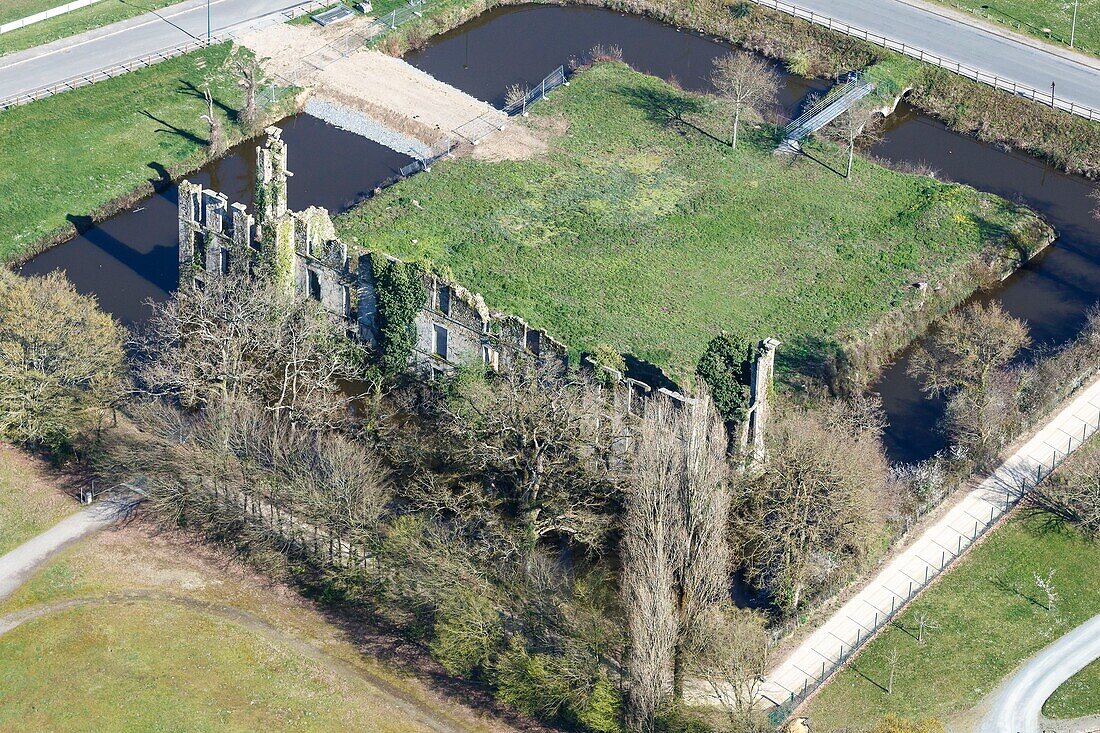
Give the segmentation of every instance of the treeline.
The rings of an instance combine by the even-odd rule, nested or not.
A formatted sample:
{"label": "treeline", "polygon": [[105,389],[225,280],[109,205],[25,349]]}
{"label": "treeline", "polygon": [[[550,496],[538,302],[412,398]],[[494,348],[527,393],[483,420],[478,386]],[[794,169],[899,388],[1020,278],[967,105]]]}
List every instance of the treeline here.
{"label": "treeline", "polygon": [[[780,402],[769,425],[765,466],[751,471],[730,449],[729,435],[743,417],[745,347],[726,334],[715,339],[689,403],[650,398],[639,415],[623,414],[610,405],[605,387],[577,371],[532,364],[503,375],[469,369],[433,382],[382,378],[369,358],[314,303],[258,282],[228,277],[178,292],[132,337],[58,276],[25,279],[0,272],[0,436],[65,457],[77,453],[103,475],[142,487],[153,515],[236,547],[258,563],[335,604],[415,641],[451,673],[486,687],[504,706],[577,731],[753,731],[767,728],[753,702],[779,631],[865,571],[927,504],[931,468],[891,470],[881,449],[882,413],[874,399],[828,401],[809,408]],[[929,389],[951,395],[951,431],[962,447],[952,455],[992,455],[1012,431],[1002,417],[1006,383],[1040,409],[1043,380],[1095,366],[1100,347],[1094,326],[1079,343],[1031,367],[1013,366],[1012,355],[1026,340],[1026,328],[994,308],[976,306],[943,327],[913,364]],[[312,527],[363,550],[356,563],[326,563],[249,518],[249,504],[274,508],[277,523]],[[759,610],[736,608],[731,593],[734,577],[744,577],[763,601]],[[105,430],[115,409],[126,415],[118,429]],[[716,706],[692,706],[703,695]]]}

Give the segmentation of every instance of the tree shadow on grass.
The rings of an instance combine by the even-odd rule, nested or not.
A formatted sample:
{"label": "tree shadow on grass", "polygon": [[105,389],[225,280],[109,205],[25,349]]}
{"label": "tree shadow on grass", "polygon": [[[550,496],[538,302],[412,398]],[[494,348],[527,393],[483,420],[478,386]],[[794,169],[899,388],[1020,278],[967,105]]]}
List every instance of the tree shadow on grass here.
{"label": "tree shadow on grass", "polygon": [[793,336],[784,342],[783,346],[776,352],[776,363],[777,373],[783,381],[790,383],[795,375],[830,386],[835,384],[839,363],[844,359],[840,349],[835,340],[809,335]]}
{"label": "tree shadow on grass", "polygon": [[1003,577],[998,576],[992,579],[992,583],[994,587],[1004,592],[1018,597],[1025,600],[1036,607],[1043,610],[1050,610],[1039,599],[1021,590],[1014,584],[1010,583]]}
{"label": "tree shadow on grass", "polygon": [[141,114],[164,127],[154,131],[156,132],[165,132],[176,135],[190,142],[200,145],[207,145],[208,141],[190,131],[172,124],[162,119],[157,117],[148,110],[143,110]]}
{"label": "tree shadow on grass", "polygon": [[668,89],[655,88],[645,85],[620,85],[613,91],[626,99],[630,105],[645,112],[649,121],[666,126],[685,126],[723,145],[728,145],[728,142],[717,137],[697,125],[686,117],[690,114],[701,114],[706,110],[703,103],[698,97]]}
{"label": "tree shadow on grass", "polygon": [[[218,95],[211,89],[211,96],[214,106],[223,111],[229,120],[235,124],[239,122],[240,111],[230,106],[219,99]],[[199,99],[205,107],[205,90],[199,88],[194,83],[187,80],[181,80],[181,86],[178,91],[179,93]]]}
{"label": "tree shadow on grass", "polygon": [[887,687],[872,679],[869,675],[865,673],[855,664],[851,662],[850,667],[854,672],[872,685],[880,690],[884,693],[888,693]]}

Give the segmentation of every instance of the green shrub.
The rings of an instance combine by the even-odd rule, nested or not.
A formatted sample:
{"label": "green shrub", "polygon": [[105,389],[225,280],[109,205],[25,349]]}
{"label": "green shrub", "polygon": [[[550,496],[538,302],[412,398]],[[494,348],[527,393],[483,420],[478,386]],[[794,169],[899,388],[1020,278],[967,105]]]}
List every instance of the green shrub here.
{"label": "green shrub", "polygon": [[749,387],[751,364],[749,358],[751,352],[747,341],[724,332],[711,340],[697,364],[696,372],[706,383],[710,389],[716,407],[726,421],[733,423],[743,421],[750,399]]}
{"label": "green shrub", "polygon": [[602,368],[610,369],[621,373],[625,372],[626,366],[624,357],[617,349],[604,343],[600,343],[593,347],[588,356],[595,366],[597,379],[606,386],[612,386],[615,380],[613,375]]}
{"label": "green shrub", "polygon": [[385,375],[392,378],[406,371],[409,357],[416,343],[415,318],[424,303],[423,269],[417,264],[392,260],[376,254],[370,256],[375,283],[380,337],[381,343],[380,367]]}
{"label": "green shrub", "polygon": [[489,599],[485,596],[466,591],[456,591],[438,611],[434,631],[434,638],[430,646],[432,653],[450,673],[470,678],[474,673],[488,668],[490,661],[502,638],[502,631],[497,611]]}

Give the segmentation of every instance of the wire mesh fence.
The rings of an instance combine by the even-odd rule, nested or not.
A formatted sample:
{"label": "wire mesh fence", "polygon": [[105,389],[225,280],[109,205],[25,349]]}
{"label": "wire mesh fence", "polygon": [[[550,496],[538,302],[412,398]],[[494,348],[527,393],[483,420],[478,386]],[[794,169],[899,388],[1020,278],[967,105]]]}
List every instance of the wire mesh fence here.
{"label": "wire mesh fence", "polygon": [[[855,628],[845,636],[830,630],[828,635],[834,644],[812,646],[816,667],[798,666],[803,682],[795,689],[784,688],[787,694],[777,699],[773,694],[764,696],[773,705],[766,715],[773,726],[780,726],[793,714],[794,710],[849,661],[864,644],[895,619],[908,603],[1000,522],[1007,512],[1052,474],[1070,454],[1100,430],[1100,403],[1082,394],[1085,402],[1069,416],[1058,415],[1049,426],[1053,428],[1039,447],[1049,458],[1028,457],[1015,465],[1004,464],[989,480],[992,487],[981,491],[981,498],[957,512],[942,534],[934,538],[910,559],[912,563],[899,567],[904,573],[904,580],[879,583],[877,579],[861,593],[864,603],[872,610],[865,623],[847,615]],[[868,591],[879,592],[877,599],[889,598],[889,604],[871,603]]]}
{"label": "wire mesh fence", "polygon": [[566,83],[566,78],[564,66],[560,66],[548,75],[537,85],[525,93],[520,99],[514,100],[505,106],[502,111],[511,116],[525,114],[530,105],[545,97],[554,89]]}

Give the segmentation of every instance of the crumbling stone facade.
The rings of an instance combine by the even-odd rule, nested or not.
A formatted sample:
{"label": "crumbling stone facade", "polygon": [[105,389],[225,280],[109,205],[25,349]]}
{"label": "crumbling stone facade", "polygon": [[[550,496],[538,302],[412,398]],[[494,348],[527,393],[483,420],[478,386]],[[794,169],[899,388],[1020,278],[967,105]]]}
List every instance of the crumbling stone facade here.
{"label": "crumbling stone facade", "polygon": [[[239,203],[230,204],[224,195],[184,180],[179,187],[179,249],[180,283],[201,287],[209,278],[232,272],[266,278],[315,301],[344,326],[347,334],[377,351],[381,345],[378,285],[369,255],[350,259],[346,245],[337,239],[329,213],[315,206],[296,213],[287,204],[288,180],[287,147],[278,128],[271,127],[257,153],[255,218]],[[429,378],[466,365],[483,364],[496,371],[508,371],[522,359],[567,366],[569,353],[565,345],[518,317],[489,310],[482,296],[433,273],[422,273],[423,301],[414,319],[416,337],[408,367]],[[762,341],[752,371],[750,411],[739,437],[741,451],[752,462],[764,461],[764,429],[777,340]],[[643,399],[658,393],[679,402],[688,398],[664,388],[655,389],[618,371],[586,362],[582,365],[594,374],[596,383],[612,391],[611,400],[624,413],[637,412]]]}

